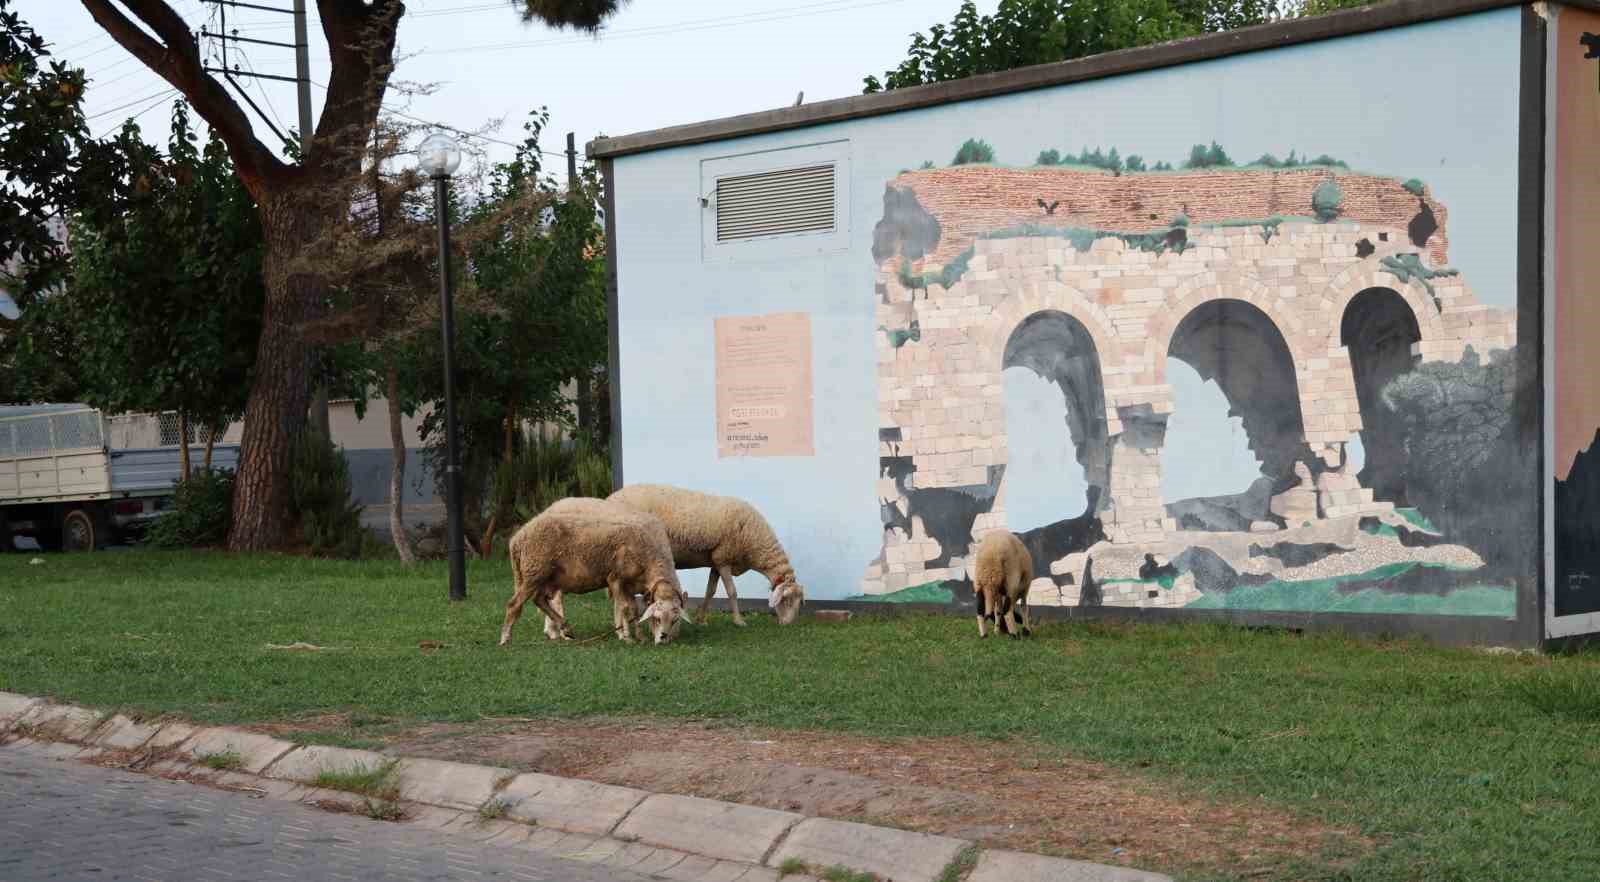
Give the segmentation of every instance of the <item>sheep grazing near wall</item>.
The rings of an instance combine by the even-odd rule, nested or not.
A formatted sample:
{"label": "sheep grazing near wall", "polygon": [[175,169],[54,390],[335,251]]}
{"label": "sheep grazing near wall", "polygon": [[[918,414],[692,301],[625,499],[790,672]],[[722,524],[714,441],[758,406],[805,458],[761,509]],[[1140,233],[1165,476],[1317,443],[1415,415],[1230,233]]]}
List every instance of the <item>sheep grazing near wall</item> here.
{"label": "sheep grazing near wall", "polygon": [[[680,620],[687,620],[687,598],[678,581],[669,540],[663,523],[651,515],[626,506],[597,499],[571,498],[557,501],[517,531],[508,544],[515,588],[506,612],[499,645],[508,645],[513,628],[530,598],[547,617],[547,633],[572,639],[559,598],[562,593],[586,593],[605,586],[613,602],[613,622],[618,638],[631,643],[634,639],[631,626],[637,613],[639,625],[649,622],[655,643],[664,644],[676,636]],[[651,602],[642,612],[635,607],[634,594],[644,594]]]}
{"label": "sheep grazing near wall", "polygon": [[755,508],[743,500],[657,484],[634,484],[617,491],[607,498],[658,517],[665,525],[678,569],[709,568],[706,593],[696,619],[703,623],[720,578],[728,596],[734,622],[742,627],[745,623],[739,611],[733,578],[751,570],[759,572],[772,583],[769,603],[781,625],[795,621],[805,596],[785,551],[769,524]]}
{"label": "sheep grazing near wall", "polygon": [[[1030,554],[1020,539],[1011,532],[998,530],[985,534],[976,551],[973,575],[977,620],[980,638],[987,636],[986,621],[994,621],[997,631],[1008,633],[1015,639],[1032,633],[1027,610],[1027,594],[1033,578],[1033,566]],[[1013,616],[1020,612],[1020,622],[1013,620]]]}

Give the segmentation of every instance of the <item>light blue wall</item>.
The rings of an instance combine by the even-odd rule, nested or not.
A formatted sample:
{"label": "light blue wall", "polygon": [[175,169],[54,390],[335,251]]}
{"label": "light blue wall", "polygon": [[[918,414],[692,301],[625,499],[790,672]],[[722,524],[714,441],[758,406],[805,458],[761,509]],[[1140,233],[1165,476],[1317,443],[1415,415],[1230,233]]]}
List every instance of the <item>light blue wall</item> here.
{"label": "light blue wall", "polygon": [[[1451,258],[1484,304],[1514,307],[1519,8],[1509,8],[1441,22],[1062,87],[742,139],[622,157],[615,162],[623,458],[626,481],[661,481],[744,497],[762,509],[787,545],[812,598],[837,598],[855,594],[864,569],[880,550],[881,524],[874,489],[878,457],[872,230],[881,215],[885,181],[927,159],[944,166],[967,137],[986,138],[1001,163],[1027,166],[1043,148],[1105,147],[1179,164],[1194,143],[1218,141],[1241,163],[1264,153],[1333,154],[1360,172],[1424,180],[1447,209]],[[850,251],[800,259],[708,264],[701,261],[700,161],[707,159],[840,139],[851,142]],[[787,311],[809,312],[813,334],[816,456],[809,458],[717,459],[714,412],[713,318]],[[739,582],[741,593],[764,598],[765,579],[750,574]],[[1198,444],[1186,452],[1200,469],[1217,453]],[[1219,436],[1216,449],[1233,453],[1238,441]],[[698,594],[704,576],[685,584]]]}

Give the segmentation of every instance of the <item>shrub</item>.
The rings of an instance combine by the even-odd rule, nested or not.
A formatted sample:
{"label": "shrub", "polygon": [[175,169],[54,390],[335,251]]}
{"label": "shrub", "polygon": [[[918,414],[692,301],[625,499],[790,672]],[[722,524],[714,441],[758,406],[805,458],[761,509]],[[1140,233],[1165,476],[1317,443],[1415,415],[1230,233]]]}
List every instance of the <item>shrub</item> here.
{"label": "shrub", "polygon": [[1278,168],[1283,167],[1284,163],[1271,153],[1264,153],[1251,164],[1269,168]]}
{"label": "shrub", "polygon": [[1180,213],[1173,218],[1170,224],[1171,228],[1186,228],[1190,225],[1190,220],[1186,214]]}
{"label": "shrub", "polygon": [[1227,167],[1234,165],[1232,160],[1218,143],[1214,141],[1208,146],[1200,144],[1193,145],[1189,158],[1185,164],[1185,168],[1196,169]]}
{"label": "shrub", "polygon": [[176,482],[169,510],[151,523],[145,534],[145,541],[154,547],[170,549],[217,546],[224,542],[231,523],[234,472],[225,470],[202,470]]}
{"label": "shrub", "polygon": [[1314,215],[1323,222],[1329,222],[1337,218],[1341,212],[1341,207],[1343,196],[1342,188],[1330,177],[1317,186],[1313,194],[1312,201],[1312,207]]}
{"label": "shrub", "polygon": [[1152,171],[1173,171],[1174,167],[1171,163],[1164,161],[1158,161],[1149,169]]}
{"label": "shrub", "polygon": [[360,557],[365,545],[365,530],[361,524],[361,506],[352,500],[348,464],[339,448],[327,436],[308,428],[296,441],[291,454],[290,471],[290,513],[310,553],[317,556],[344,557]]}
{"label": "shrub", "polygon": [[984,163],[990,163],[994,161],[994,152],[990,144],[980,139],[968,139],[958,150],[952,162],[953,165]]}
{"label": "shrub", "polygon": [[1140,155],[1134,154],[1127,157],[1124,164],[1127,171],[1132,172],[1142,172],[1147,170],[1145,163]]}
{"label": "shrub", "polygon": [[1402,186],[1408,192],[1420,198],[1424,195],[1425,185],[1420,179],[1413,178],[1404,182]]}
{"label": "shrub", "polygon": [[529,433],[512,459],[501,462],[496,468],[490,515],[496,519],[497,529],[529,520],[557,500],[573,496],[603,498],[613,491],[609,454],[605,448],[583,435],[571,441]]}
{"label": "shrub", "polygon": [[1036,164],[1042,166],[1052,166],[1059,165],[1061,161],[1061,157],[1059,151],[1055,149],[1049,149],[1040,152],[1036,160]]}

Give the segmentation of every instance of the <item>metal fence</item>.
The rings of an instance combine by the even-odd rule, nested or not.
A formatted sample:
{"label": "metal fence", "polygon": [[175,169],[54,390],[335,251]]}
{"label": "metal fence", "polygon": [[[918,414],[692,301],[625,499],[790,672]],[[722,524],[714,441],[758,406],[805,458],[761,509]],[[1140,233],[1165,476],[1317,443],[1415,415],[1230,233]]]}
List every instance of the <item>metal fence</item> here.
{"label": "metal fence", "polygon": [[104,427],[100,412],[90,409],[61,412],[48,412],[14,417],[0,418],[0,457],[24,457],[44,455],[63,450],[102,448],[105,442]]}
{"label": "metal fence", "polygon": [[[179,420],[176,412],[156,413],[125,414],[108,418],[109,430],[109,447],[114,450],[160,448],[179,446]],[[205,429],[190,423],[185,433],[189,445],[203,444],[205,440]]]}

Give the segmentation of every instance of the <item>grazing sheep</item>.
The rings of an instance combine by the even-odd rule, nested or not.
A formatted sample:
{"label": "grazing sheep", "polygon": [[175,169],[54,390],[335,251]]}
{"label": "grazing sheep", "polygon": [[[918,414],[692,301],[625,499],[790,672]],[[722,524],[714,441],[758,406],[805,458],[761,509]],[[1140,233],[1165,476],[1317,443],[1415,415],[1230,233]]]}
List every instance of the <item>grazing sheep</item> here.
{"label": "grazing sheep", "polygon": [[681,569],[710,567],[706,593],[696,618],[703,623],[719,577],[728,595],[734,623],[741,626],[745,624],[739,611],[733,578],[750,570],[758,571],[771,582],[770,605],[781,625],[795,621],[805,596],[787,555],[769,524],[753,506],[743,500],[657,484],[634,484],[617,491],[607,498],[658,517],[666,527],[676,566]]}
{"label": "grazing sheep", "polygon": [[[499,645],[509,644],[512,629],[530,598],[547,617],[547,632],[572,639],[559,599],[560,593],[586,593],[605,586],[613,602],[613,622],[618,638],[631,643],[633,615],[639,613],[638,624],[650,623],[655,644],[668,643],[676,634],[680,619],[687,619],[687,598],[677,579],[666,530],[658,519],[634,509],[597,499],[570,498],[556,502],[517,531],[508,548],[516,588],[507,608]],[[634,600],[633,594],[645,594],[652,602],[641,611]]]}
{"label": "grazing sheep", "polygon": [[[973,580],[980,638],[986,637],[986,620],[994,620],[997,631],[1008,633],[1014,638],[1031,634],[1027,608],[1027,595],[1033,576],[1033,566],[1029,552],[1018,537],[1007,531],[994,531],[985,535],[977,548],[973,570]],[[1012,618],[1020,607],[1020,635]]]}

